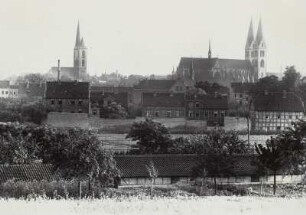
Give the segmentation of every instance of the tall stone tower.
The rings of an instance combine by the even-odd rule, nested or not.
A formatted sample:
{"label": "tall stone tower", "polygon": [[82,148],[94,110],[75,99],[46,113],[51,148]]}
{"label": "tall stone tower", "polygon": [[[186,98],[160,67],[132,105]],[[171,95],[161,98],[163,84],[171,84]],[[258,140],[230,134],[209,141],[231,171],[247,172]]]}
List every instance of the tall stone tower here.
{"label": "tall stone tower", "polygon": [[76,40],[74,50],[74,60],[75,80],[86,79],[87,75],[87,49],[85,45],[84,40],[80,35],[80,28],[79,23],[78,21]]}
{"label": "tall stone tower", "polygon": [[252,19],[250,23],[247,40],[245,48],[245,59],[250,61],[253,66],[255,71],[257,72],[258,78],[261,78],[266,76],[267,60],[267,49],[265,41],[263,35],[261,19],[259,22],[257,33],[255,38],[254,36]]}

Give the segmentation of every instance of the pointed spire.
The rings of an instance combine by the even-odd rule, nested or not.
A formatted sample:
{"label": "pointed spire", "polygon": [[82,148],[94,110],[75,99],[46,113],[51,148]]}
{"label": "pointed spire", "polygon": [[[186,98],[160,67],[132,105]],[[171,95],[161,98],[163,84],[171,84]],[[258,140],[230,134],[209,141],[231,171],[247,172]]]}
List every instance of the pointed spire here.
{"label": "pointed spire", "polygon": [[253,24],[252,19],[251,19],[249,27],[248,35],[246,44],[246,48],[248,48],[250,46],[254,39],[253,26]]}
{"label": "pointed spire", "polygon": [[85,47],[84,39],[82,37],[80,44],[81,47]]}
{"label": "pointed spire", "polygon": [[76,48],[78,46],[80,46],[81,40],[80,35],[80,31],[79,20],[78,22],[77,29],[76,40],[75,44]]}
{"label": "pointed spire", "polygon": [[209,44],[208,57],[210,60],[211,56],[211,43],[209,39]]}
{"label": "pointed spire", "polygon": [[257,32],[256,39],[256,40],[258,44],[263,40],[263,36],[262,27],[261,19],[260,19]]}

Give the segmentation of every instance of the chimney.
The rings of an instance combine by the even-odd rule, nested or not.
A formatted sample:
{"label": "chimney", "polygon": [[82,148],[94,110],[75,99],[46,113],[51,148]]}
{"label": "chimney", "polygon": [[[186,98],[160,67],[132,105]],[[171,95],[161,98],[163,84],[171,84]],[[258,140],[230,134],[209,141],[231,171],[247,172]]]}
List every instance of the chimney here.
{"label": "chimney", "polygon": [[58,78],[57,79],[59,83],[60,80],[60,60],[58,58]]}

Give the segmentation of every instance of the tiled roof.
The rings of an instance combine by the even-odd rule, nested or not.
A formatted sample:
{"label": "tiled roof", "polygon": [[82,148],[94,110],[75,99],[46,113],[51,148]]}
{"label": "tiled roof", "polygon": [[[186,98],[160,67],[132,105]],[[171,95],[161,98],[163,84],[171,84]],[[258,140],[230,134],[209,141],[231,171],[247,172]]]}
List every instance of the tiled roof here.
{"label": "tiled roof", "polygon": [[65,82],[61,81],[59,82],[55,81],[53,82],[47,82],[46,93],[46,99],[88,99],[89,97],[89,82],[75,82],[77,81],[71,82]]}
{"label": "tiled roof", "polygon": [[203,108],[203,109],[222,110],[227,110],[228,108],[228,101],[227,96],[215,95],[217,96],[211,95],[186,95],[186,101],[190,101],[199,102],[202,104]]}
{"label": "tiled roof", "polygon": [[193,64],[194,71],[195,70],[202,70],[207,71],[211,69],[215,64],[217,60],[217,58],[210,58],[212,59],[206,58],[196,58],[182,57],[179,64],[179,68],[184,68],[189,69],[192,64]]}
{"label": "tiled roof", "polygon": [[145,79],[147,80],[143,80],[138,84],[134,86],[134,89],[149,90],[170,90],[173,85],[174,85],[176,81],[174,80],[149,80]]}
{"label": "tiled roof", "polygon": [[253,68],[249,60],[231,59],[217,59],[217,63],[219,64],[220,68],[233,69],[240,69],[249,70],[253,70]]}
{"label": "tiled roof", "polygon": [[105,92],[91,91],[90,94],[90,99],[93,103],[93,101],[99,103],[103,102],[104,100],[105,99],[109,97],[113,98],[116,103],[121,105],[122,106],[126,108],[128,108],[128,92],[117,92],[119,93],[111,92]]}
{"label": "tiled roof", "polygon": [[40,164],[24,164],[22,165],[0,165],[0,183],[6,182],[7,180],[14,179],[18,181],[29,181],[38,180],[36,181],[45,180],[52,180],[53,176],[52,165]]}
{"label": "tiled roof", "polygon": [[10,81],[6,80],[0,80],[0,88],[9,88],[10,85]]}
{"label": "tiled roof", "polygon": [[197,165],[198,159],[198,155],[125,155],[119,156],[114,156],[115,161],[116,159],[117,166],[121,172],[123,177],[148,177],[148,172],[146,166],[150,165],[151,160],[156,168],[157,168],[159,177],[166,176],[176,176],[187,177],[192,175],[192,171],[193,167]]}
{"label": "tiled roof", "polygon": [[143,93],[143,106],[146,107],[184,107],[184,94],[178,93],[171,94],[169,93]]}
{"label": "tiled roof", "polygon": [[[117,166],[121,172],[123,178],[134,177],[148,177],[148,172],[146,166],[150,165],[151,160],[158,171],[159,177],[191,177],[192,175],[193,168],[197,166],[201,160],[199,155],[175,154],[162,155],[158,155],[118,155],[114,156],[115,161],[116,159]],[[232,174],[239,176],[252,175],[256,174],[257,168],[253,162],[254,156],[247,155],[243,156],[237,156],[236,159]]]}
{"label": "tiled roof", "polygon": [[130,92],[134,89],[131,87],[122,87],[106,86],[100,86],[94,85],[96,86],[90,86],[90,91],[93,92],[111,92],[115,93],[118,92]]}
{"label": "tiled roof", "polygon": [[30,97],[43,97],[45,92],[45,83],[19,83],[19,89],[18,87],[19,94],[24,94]]}
{"label": "tiled roof", "polygon": [[293,112],[304,112],[304,105],[300,97],[295,94],[296,93],[289,92],[285,93],[277,92],[270,93],[272,92],[265,92],[267,93],[262,93],[255,96],[254,98],[253,107],[254,105],[254,110],[259,111],[274,111]]}

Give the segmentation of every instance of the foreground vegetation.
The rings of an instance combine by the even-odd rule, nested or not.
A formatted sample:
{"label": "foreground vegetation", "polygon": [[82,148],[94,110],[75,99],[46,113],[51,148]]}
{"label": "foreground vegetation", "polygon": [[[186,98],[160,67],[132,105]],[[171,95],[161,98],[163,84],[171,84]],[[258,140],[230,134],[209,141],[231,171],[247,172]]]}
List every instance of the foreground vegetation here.
{"label": "foreground vegetation", "polygon": [[40,214],[63,214],[67,215],[72,214],[131,214],[207,214],[211,215],[218,214],[270,214],[304,214],[306,209],[306,198],[283,198],[239,197],[186,197],[182,196],[178,198],[159,197],[151,199],[147,198],[132,197],[115,199],[113,198],[106,198],[99,200],[98,199],[90,201],[86,199],[80,200],[51,200],[39,199],[35,201],[27,201],[8,199],[10,200],[0,200],[0,205],[1,211],[9,215],[18,214],[29,214],[33,215]]}

